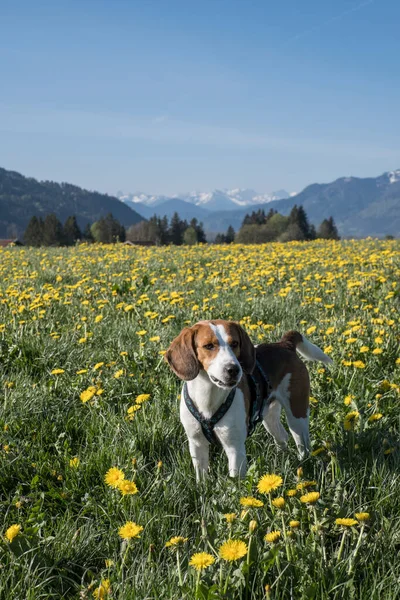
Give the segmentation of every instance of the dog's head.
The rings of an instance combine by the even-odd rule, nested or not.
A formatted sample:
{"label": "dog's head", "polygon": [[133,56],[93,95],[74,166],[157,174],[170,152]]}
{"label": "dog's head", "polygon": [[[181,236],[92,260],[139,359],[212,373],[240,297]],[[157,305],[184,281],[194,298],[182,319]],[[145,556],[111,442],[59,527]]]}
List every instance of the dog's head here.
{"label": "dog's head", "polygon": [[191,327],[185,328],[172,342],[164,357],[172,369],[179,378],[185,380],[193,380],[201,370],[205,371],[210,379],[216,386],[226,389],[232,388],[238,384],[244,372],[251,373],[255,365],[255,349],[248,335],[241,326],[233,322],[221,320],[202,321]]}

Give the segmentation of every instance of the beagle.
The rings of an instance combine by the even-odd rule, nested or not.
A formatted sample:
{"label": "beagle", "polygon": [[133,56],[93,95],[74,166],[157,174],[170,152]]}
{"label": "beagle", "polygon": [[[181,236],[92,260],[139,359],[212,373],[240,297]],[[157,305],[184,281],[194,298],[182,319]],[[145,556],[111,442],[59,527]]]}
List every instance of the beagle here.
{"label": "beagle", "polygon": [[296,444],[300,458],[304,457],[310,449],[309,432],[309,375],[305,365],[296,354],[296,350],[306,359],[320,361],[327,364],[333,362],[322,350],[296,331],[288,331],[278,343],[262,344],[254,346],[244,329],[236,323],[223,320],[198,321],[193,327],[184,328],[172,342],[164,357],[175,374],[184,381],[181,397],[180,417],[188,438],[190,452],[198,481],[207,474],[209,459],[209,447],[213,440],[222,446],[228,458],[230,477],[246,476],[247,467],[245,442],[255,423],[262,420],[264,426],[280,448],[286,449],[288,434],[280,421],[281,407],[285,410],[288,426]]}

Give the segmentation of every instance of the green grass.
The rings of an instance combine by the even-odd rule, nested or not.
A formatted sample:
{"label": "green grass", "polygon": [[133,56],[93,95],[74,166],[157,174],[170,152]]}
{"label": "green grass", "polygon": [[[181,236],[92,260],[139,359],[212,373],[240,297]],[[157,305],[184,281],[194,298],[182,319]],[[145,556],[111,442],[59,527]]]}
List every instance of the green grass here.
{"label": "green grass", "polygon": [[[101,581],[109,578],[113,599],[262,599],[268,583],[272,599],[398,598],[400,570],[398,554],[400,548],[399,365],[398,289],[400,248],[397,242],[371,241],[250,246],[174,248],[80,247],[73,249],[11,249],[0,253],[0,346],[2,402],[0,412],[0,570],[0,599],[92,598]],[[278,339],[288,329],[310,330],[308,337],[323,348],[329,346],[335,364],[330,370],[309,364],[312,386],[311,436],[314,448],[322,451],[304,462],[302,480],[315,480],[321,498],[312,508],[288,497],[283,511],[271,507],[269,498],[257,492],[257,482],[264,473],[280,474],[285,483],[271,495],[276,497],[297,486],[299,461],[292,441],[287,454],[279,451],[261,425],[247,443],[249,471],[244,482],[228,478],[226,456],[213,449],[209,479],[197,486],[185,435],[179,420],[179,383],[160,355],[185,324],[202,318],[231,318],[242,322],[255,342]],[[231,536],[249,543],[249,520],[257,520],[249,554],[231,565],[217,557],[220,545]],[[124,497],[104,483],[105,472],[116,465],[137,484],[139,494]],[[215,555],[215,563],[201,574],[201,583],[196,586],[197,572],[187,564],[192,554],[203,550]],[[334,520],[366,511],[371,515],[364,528],[353,526],[344,533]],[[130,519],[144,527],[140,537],[125,544],[118,535],[119,528]],[[241,516],[240,497],[254,495],[266,504]],[[151,394],[130,422],[126,417],[138,394]],[[164,545],[175,534],[188,538],[178,553]],[[104,392],[83,404],[79,395],[91,385]],[[344,431],[344,416],[355,409],[359,414],[353,430]],[[263,540],[266,531],[281,530],[281,542],[272,546]],[[298,519],[302,525],[284,542],[282,518],[288,533],[290,519]],[[12,524],[21,524],[21,532],[10,544],[3,536]],[[238,515],[230,527],[222,515],[232,512]],[[383,416],[373,423],[367,420],[376,412]],[[80,457],[77,469],[69,465],[72,458]],[[365,369],[347,364],[362,360]],[[179,584],[178,557],[183,582]],[[63,374],[50,374],[59,367]]]}

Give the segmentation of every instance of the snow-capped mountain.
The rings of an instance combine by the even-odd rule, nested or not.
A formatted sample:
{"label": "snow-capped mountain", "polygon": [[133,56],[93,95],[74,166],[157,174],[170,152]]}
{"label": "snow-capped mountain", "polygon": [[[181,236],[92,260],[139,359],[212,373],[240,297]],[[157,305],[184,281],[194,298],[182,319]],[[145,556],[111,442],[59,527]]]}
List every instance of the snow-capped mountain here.
{"label": "snow-capped mountain", "polygon": [[120,200],[129,205],[138,203],[148,206],[156,207],[163,203],[172,199],[178,199],[203,208],[210,211],[233,210],[267,203],[277,200],[285,199],[292,195],[283,190],[279,190],[275,192],[261,194],[251,189],[244,189],[237,188],[233,189],[215,190],[211,192],[196,192],[182,193],[171,196],[157,195],[152,195],[141,193],[126,194],[118,191],[117,196]]}

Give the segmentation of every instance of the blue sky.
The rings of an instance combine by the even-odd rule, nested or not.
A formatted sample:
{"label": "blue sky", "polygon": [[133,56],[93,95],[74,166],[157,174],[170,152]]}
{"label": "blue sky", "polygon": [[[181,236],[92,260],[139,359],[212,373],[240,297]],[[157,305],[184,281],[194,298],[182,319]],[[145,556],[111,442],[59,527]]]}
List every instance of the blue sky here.
{"label": "blue sky", "polygon": [[399,0],[338,0],[332,1],[300,0],[51,0],[1,0],[0,13],[0,166],[38,178],[69,182],[110,193],[139,191],[170,194],[182,191],[232,187],[251,187],[263,193],[281,188],[297,192],[309,183],[330,181],[341,176],[375,176],[387,170],[400,168],[400,69]]}

